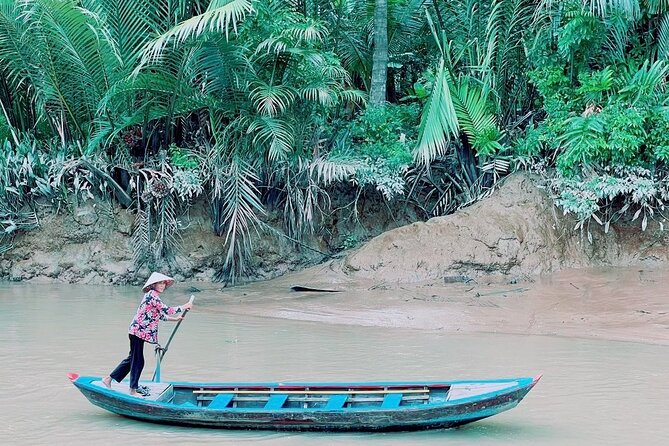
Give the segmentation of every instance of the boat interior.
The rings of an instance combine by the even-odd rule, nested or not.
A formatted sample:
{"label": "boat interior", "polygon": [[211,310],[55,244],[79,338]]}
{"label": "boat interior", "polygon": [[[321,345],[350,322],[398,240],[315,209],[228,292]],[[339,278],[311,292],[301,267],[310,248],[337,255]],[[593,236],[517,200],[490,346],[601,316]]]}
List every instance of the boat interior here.
{"label": "boat interior", "polygon": [[[143,383],[150,389],[150,396],[140,398],[145,400],[167,402],[184,407],[188,406],[215,409],[262,409],[267,410],[290,409],[315,409],[334,410],[350,408],[366,408],[395,409],[399,407],[414,406],[447,402],[450,385],[399,386],[282,386],[272,387],[254,386],[236,387],[214,386],[203,387],[165,383]],[[112,390],[129,394],[127,383],[112,383]],[[104,386],[101,381],[94,381],[93,385]]]}
{"label": "boat interior", "polygon": [[173,386],[173,403],[178,404],[191,404],[212,409],[240,408],[274,410],[281,409],[316,409],[333,410],[349,408],[368,408],[393,409],[402,406],[412,406],[423,405],[429,402],[445,401],[449,386],[431,387],[426,386],[397,388],[393,387],[278,387],[259,388],[254,387],[210,388],[202,387],[200,388]]}

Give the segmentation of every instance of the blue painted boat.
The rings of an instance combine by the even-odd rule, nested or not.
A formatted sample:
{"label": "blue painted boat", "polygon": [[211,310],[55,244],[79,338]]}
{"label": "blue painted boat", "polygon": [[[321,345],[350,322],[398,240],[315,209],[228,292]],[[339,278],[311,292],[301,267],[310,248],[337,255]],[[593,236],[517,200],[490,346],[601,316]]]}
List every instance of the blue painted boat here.
{"label": "blue painted boat", "polygon": [[70,379],[91,403],[116,414],[140,420],[167,424],[235,429],[313,430],[332,431],[373,431],[412,430],[455,427],[489,417],[515,407],[539,380],[541,376],[508,379],[442,382],[302,383],[207,383],[185,382],[143,382],[150,390],[150,396],[129,396],[127,383],[113,383],[111,390],[104,386],[100,377],[69,375]]}

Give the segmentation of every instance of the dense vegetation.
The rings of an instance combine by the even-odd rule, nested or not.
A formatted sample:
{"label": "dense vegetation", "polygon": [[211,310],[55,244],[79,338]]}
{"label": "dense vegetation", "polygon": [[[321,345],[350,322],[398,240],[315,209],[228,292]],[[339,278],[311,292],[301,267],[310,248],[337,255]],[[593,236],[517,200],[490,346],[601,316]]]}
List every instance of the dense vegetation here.
{"label": "dense vegetation", "polygon": [[669,0],[328,0],[174,0],[0,0],[0,224],[5,236],[36,226],[35,205],[45,201],[64,209],[97,196],[116,201],[137,214],[133,237],[137,264],[167,262],[174,254],[179,228],[176,218],[199,199],[210,205],[213,231],[224,238],[227,253],[220,276],[234,280],[249,267],[252,232],[266,229],[265,215],[270,209],[282,212],[284,234],[296,241],[315,231],[334,194],[377,193],[382,200],[404,200],[425,217],[447,214],[486,195],[497,180],[514,168],[531,168],[545,175],[560,207],[575,214],[583,231],[594,221],[606,227],[620,217],[640,218],[643,227],[661,212],[668,196],[669,120],[666,85],[669,53]]}

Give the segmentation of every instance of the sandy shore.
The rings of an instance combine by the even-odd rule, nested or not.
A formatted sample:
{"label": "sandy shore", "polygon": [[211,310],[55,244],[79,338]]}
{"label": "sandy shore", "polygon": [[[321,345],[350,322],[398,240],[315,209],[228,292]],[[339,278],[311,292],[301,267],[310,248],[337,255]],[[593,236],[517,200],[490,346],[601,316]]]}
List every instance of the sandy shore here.
{"label": "sandy shore", "polygon": [[[415,284],[377,283],[352,279],[332,269],[327,264],[276,279],[251,285],[220,289],[220,285],[194,284],[220,303],[220,311],[236,314],[340,324],[405,328],[466,333],[501,333],[595,338],[669,345],[669,299],[667,295],[669,271],[637,268],[594,270],[574,269],[520,283],[483,283],[479,282],[457,283],[436,282]],[[334,290],[339,292],[296,292],[290,290],[294,285]]]}

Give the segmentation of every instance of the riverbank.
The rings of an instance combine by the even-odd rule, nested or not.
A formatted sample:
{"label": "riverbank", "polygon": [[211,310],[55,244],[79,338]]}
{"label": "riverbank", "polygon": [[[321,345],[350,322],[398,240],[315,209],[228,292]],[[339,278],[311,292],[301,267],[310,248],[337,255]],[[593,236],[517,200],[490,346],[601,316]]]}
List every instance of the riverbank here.
{"label": "riverbank", "polygon": [[[381,283],[370,280],[353,280],[337,271],[336,265],[327,264],[269,281],[224,290],[214,284],[199,287],[204,291],[196,299],[207,298],[222,301],[222,311],[233,314],[337,324],[431,330],[450,333],[495,333],[558,336],[638,342],[669,346],[669,300],[666,293],[669,283],[669,271],[661,269],[621,268],[593,269],[570,269],[538,278],[535,282],[511,283],[491,282],[447,283],[443,280],[410,284]],[[295,292],[290,289],[296,285],[339,292]]]}
{"label": "riverbank", "polygon": [[[205,216],[192,217],[184,236],[184,246],[190,247],[181,269],[163,270],[183,284],[187,282],[206,291],[209,298],[222,300],[226,311],[250,315],[341,324],[398,327],[468,333],[473,332],[586,337],[669,345],[669,303],[666,297],[669,279],[665,266],[669,258],[669,238],[656,221],[650,223],[644,232],[634,223],[612,225],[607,235],[600,227],[592,227],[592,244],[572,229],[574,221],[558,213],[547,195],[527,173],[509,177],[492,196],[452,215],[389,229],[338,259],[295,272],[288,272],[316,262],[316,257],[301,256],[284,240],[277,245],[264,238],[257,246],[256,278],[271,278],[244,286],[222,289],[222,284],[212,282],[217,262],[221,262],[221,239],[211,234]],[[46,223],[43,228],[16,239],[16,247],[0,257],[0,278],[41,283],[138,284],[144,281],[149,272],[132,267],[131,219],[121,211],[112,221],[103,219],[97,214],[80,214],[76,220],[64,218]],[[292,285],[335,290],[340,292],[290,292]],[[386,220],[378,229],[392,226]],[[97,217],[84,221],[85,215]]]}

